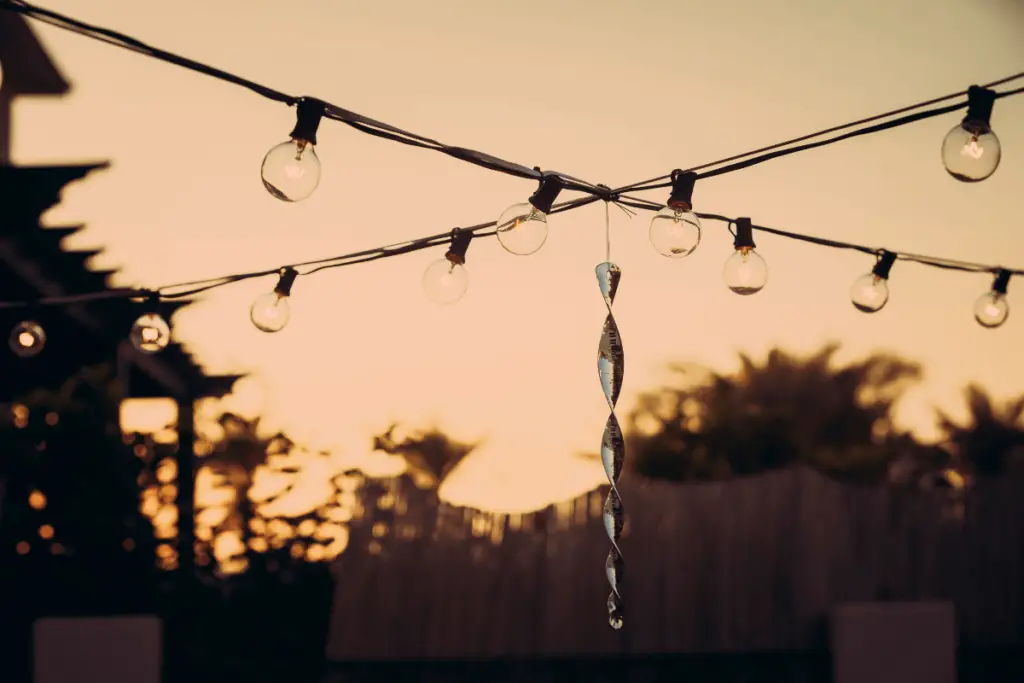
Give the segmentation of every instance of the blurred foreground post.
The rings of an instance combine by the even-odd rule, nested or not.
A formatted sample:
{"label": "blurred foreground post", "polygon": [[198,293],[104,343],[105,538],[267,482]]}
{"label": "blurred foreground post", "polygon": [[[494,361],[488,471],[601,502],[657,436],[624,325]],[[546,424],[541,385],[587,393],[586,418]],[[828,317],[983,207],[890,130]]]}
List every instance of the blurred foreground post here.
{"label": "blurred foreground post", "polygon": [[906,602],[902,603],[870,603],[839,605],[833,610],[831,634],[835,683],[956,683],[956,630],[953,604],[946,602]]}

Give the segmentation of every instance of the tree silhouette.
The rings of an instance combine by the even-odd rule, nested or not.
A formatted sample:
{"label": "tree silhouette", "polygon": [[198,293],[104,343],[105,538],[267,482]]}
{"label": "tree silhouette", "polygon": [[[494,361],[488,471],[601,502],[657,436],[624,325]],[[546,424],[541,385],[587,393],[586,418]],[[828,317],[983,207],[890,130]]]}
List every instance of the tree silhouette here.
{"label": "tree silhouette", "polygon": [[983,476],[998,476],[1008,471],[1024,472],[1024,396],[998,404],[979,386],[972,384],[966,388],[965,395],[969,416],[966,424],[959,424],[942,411],[938,413],[939,426],[957,456],[976,473]]}
{"label": "tree silhouette", "polygon": [[[886,477],[890,461],[915,443],[907,434],[897,434],[892,423],[892,407],[909,384],[920,378],[920,366],[888,354],[876,354],[838,368],[833,361],[839,345],[831,344],[803,359],[775,348],[761,365],[741,354],[741,369],[735,374],[708,372],[695,381],[644,394],[628,421],[635,470],[648,477],[673,480],[711,479],[752,474],[797,463],[807,464],[834,476],[860,480],[877,480]],[[683,375],[691,374],[686,368],[677,368]]]}
{"label": "tree silhouette", "polygon": [[212,445],[211,452],[203,459],[202,464],[222,476],[234,491],[234,504],[231,511],[222,522],[212,529],[214,536],[227,531],[235,531],[239,535],[243,547],[248,551],[252,534],[252,523],[256,516],[255,507],[250,495],[256,469],[267,462],[268,457],[289,453],[296,444],[282,432],[267,436],[260,433],[260,417],[248,419],[231,412],[226,412],[217,417],[216,421],[221,430],[220,437]]}
{"label": "tree silhouette", "polygon": [[374,449],[393,455],[399,455],[405,460],[410,477],[422,488],[436,490],[460,462],[480,445],[476,443],[464,443],[454,439],[434,427],[420,432],[396,436],[399,424],[392,424],[385,432],[374,437]]}

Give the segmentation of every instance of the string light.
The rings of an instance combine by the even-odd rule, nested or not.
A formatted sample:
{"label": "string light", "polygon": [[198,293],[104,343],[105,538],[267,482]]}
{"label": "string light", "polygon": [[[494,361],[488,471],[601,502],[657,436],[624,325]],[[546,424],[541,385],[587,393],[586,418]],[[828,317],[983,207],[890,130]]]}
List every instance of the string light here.
{"label": "string light", "polygon": [[473,236],[471,231],[455,228],[452,232],[451,244],[444,258],[436,260],[428,266],[424,273],[421,283],[425,293],[431,300],[439,304],[453,304],[462,298],[468,287],[468,275],[464,265],[467,251]]}
{"label": "string light", "polygon": [[[342,122],[362,132],[418,148],[430,149],[485,168],[518,177],[538,179],[542,185],[526,203],[510,207],[498,221],[464,229],[477,236],[497,235],[504,248],[515,254],[535,253],[547,239],[547,214],[574,209],[611,196],[617,205],[672,213],[659,220],[671,226],[676,217],[676,209],[623,194],[673,186],[673,198],[690,203],[690,194],[676,187],[692,187],[692,180],[730,173],[780,157],[950,113],[963,108],[962,102],[925,108],[968,95],[968,115],[947,138],[960,136],[959,152],[967,146],[971,160],[985,159],[990,166],[972,163],[965,173],[950,162],[946,168],[966,182],[990,176],[999,162],[999,147],[988,123],[995,99],[1024,93],[1024,87],[997,93],[990,88],[1024,78],[1024,71],[980,86],[907,106],[680,171],[613,189],[594,185],[563,174],[545,173],[475,150],[451,146],[310,97],[298,98],[211,66],[149,45],[135,38],[20,1],[0,0],[0,8],[100,41],[244,87],[264,98],[298,108],[297,122],[288,141],[277,146],[266,156],[262,173],[268,192],[285,201],[298,201],[309,196],[319,183],[320,165],[314,150],[318,123],[323,117]],[[281,281],[275,291],[262,297],[250,312],[256,326],[267,331],[280,331],[289,316],[287,297],[298,266],[316,265],[310,272],[363,263],[440,245],[451,239],[447,233],[403,243],[286,267],[278,271],[258,271],[159,288],[161,298],[181,298],[237,282],[280,272]],[[35,304],[70,305],[107,299],[140,296],[144,291],[126,288],[42,299]],[[891,252],[762,226],[751,228],[818,245],[883,255],[876,270]],[[12,334],[12,348],[34,355],[46,340],[38,324],[26,320]],[[993,266],[901,253],[890,258],[909,260],[925,265],[967,272],[995,272]],[[866,310],[879,310],[888,297],[887,276],[880,278],[873,271],[853,299],[875,292]],[[554,200],[563,187],[591,195],[554,206]],[[698,231],[701,218],[733,222],[729,217],[694,212],[687,208]],[[687,254],[685,247],[664,249],[672,258]],[[20,302],[0,302],[0,309],[28,306]],[[188,291],[163,292],[191,286]],[[1012,274],[1024,274],[1022,270],[1007,270]],[[833,137],[814,139],[844,131]],[[296,174],[296,161],[303,172]]]}
{"label": "string light", "polygon": [[659,210],[652,219],[649,228],[649,238],[652,245],[658,253],[670,258],[680,258],[688,255],[696,249],[701,239],[701,226],[699,218],[692,211],[692,194],[697,177],[696,173],[677,170],[671,173],[672,191],[665,207]]}
{"label": "string light", "polygon": [[947,172],[953,177],[963,182],[978,182],[991,176],[998,167],[1001,157],[1001,145],[990,125],[990,119],[996,96],[996,92],[973,84],[968,90],[968,111],[962,122],[952,129],[943,140],[942,149],[942,159]]}
{"label": "string light", "polygon": [[34,321],[28,320],[18,323],[13,329],[9,338],[9,346],[16,355],[23,358],[30,358],[39,354],[44,348],[46,341],[46,335],[42,327]]}
{"label": "string light", "polygon": [[897,254],[883,250],[871,272],[861,276],[854,281],[850,291],[852,303],[859,310],[866,313],[873,313],[882,309],[886,304],[889,298],[889,291],[887,283],[892,265],[896,262]]}
{"label": "string light", "polygon": [[293,268],[287,267],[281,269],[278,283],[273,291],[259,296],[254,301],[250,309],[250,318],[255,327],[262,332],[273,333],[282,330],[290,320],[290,305],[288,300],[290,296],[292,287],[299,273]]}
{"label": "string light", "polygon": [[314,98],[302,98],[297,105],[297,121],[288,141],[275,145],[265,156],[261,170],[261,176],[265,187],[272,196],[285,202],[295,202],[303,200],[310,196],[319,184],[321,176],[321,165],[314,148],[317,143],[317,130],[325,109],[325,103]]}
{"label": "string light", "polygon": [[978,323],[985,328],[997,328],[1005,322],[1009,314],[1009,307],[1006,298],[1008,286],[1011,275],[1010,271],[1001,268],[997,273],[990,291],[978,298],[974,307],[974,314]]}
{"label": "string light", "polygon": [[723,278],[728,288],[735,293],[742,295],[750,295],[758,292],[767,284],[768,274],[768,268],[764,259],[754,250],[756,245],[753,239],[751,219],[747,218],[737,218],[735,222],[734,244],[735,252],[726,260],[723,270]]}
{"label": "string light", "polygon": [[530,255],[539,250],[546,241],[548,233],[547,216],[551,211],[554,202],[565,185],[558,175],[544,175],[541,180],[539,189],[524,203],[516,204],[506,209],[496,221],[496,231],[499,242],[508,252],[518,255]]}
{"label": "string light", "polygon": [[170,326],[156,310],[160,297],[154,292],[148,297],[151,310],[138,317],[130,330],[130,340],[133,346],[142,353],[154,354],[166,348],[170,341]]}

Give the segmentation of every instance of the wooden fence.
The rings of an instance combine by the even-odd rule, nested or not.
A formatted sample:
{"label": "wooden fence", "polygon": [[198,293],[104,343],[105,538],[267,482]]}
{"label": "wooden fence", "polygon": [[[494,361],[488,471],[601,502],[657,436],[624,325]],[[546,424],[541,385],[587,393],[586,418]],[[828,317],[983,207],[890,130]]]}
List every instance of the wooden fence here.
{"label": "wooden fence", "polygon": [[[389,525],[407,532],[390,534],[385,546],[371,539],[381,528],[363,535],[354,527],[351,546],[333,565],[336,583],[327,654],[334,661],[406,658],[454,658],[636,655],[681,652],[801,650],[823,646],[825,619],[829,606],[846,601],[948,599],[956,604],[962,642],[1004,643],[1024,641],[1024,481],[1010,479],[979,481],[968,497],[963,521],[951,521],[943,513],[939,493],[842,484],[805,469],[792,469],[729,482],[681,485],[624,480],[620,487],[629,519],[624,537],[626,628],[616,633],[607,625],[604,561],[609,545],[601,518],[602,492],[597,491],[531,516],[492,515],[442,506],[428,512],[418,505],[390,518]],[[377,543],[372,554],[363,543]]]}

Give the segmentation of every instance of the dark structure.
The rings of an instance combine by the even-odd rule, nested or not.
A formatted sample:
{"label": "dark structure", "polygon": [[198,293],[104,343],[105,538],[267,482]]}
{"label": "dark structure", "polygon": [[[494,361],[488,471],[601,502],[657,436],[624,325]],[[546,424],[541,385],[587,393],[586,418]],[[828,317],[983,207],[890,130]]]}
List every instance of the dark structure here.
{"label": "dark structure", "polygon": [[[12,405],[34,390],[56,390],[85,368],[104,366],[113,369],[115,396],[123,398],[170,398],[178,405],[178,554],[181,579],[190,580],[194,573],[194,407],[196,400],[229,394],[238,376],[207,376],[180,344],[174,343],[158,355],[150,356],[137,352],[128,340],[131,325],[144,312],[142,303],[125,299],[110,299],[91,304],[0,309],[0,403],[6,407],[5,417],[10,423]],[[41,216],[59,202],[63,187],[107,166],[106,162],[52,166],[15,166],[10,163],[10,106],[16,96],[61,96],[70,88],[20,15],[0,11],[0,63],[4,67],[0,101],[0,300],[29,301],[108,289],[112,271],[91,270],[88,261],[99,251],[67,251],[62,241],[83,226],[42,227]],[[74,428],[61,421],[63,435],[42,441],[32,466],[21,466],[28,460],[7,458],[0,466],[0,538],[12,543],[30,529],[13,529],[29,523],[27,490],[42,477],[53,485],[50,509],[61,507],[58,495],[74,496],[71,478],[115,476],[121,471],[111,462],[129,447],[122,445],[116,411],[107,411],[104,420],[76,421]],[[41,353],[28,359],[15,356],[6,341],[14,325],[29,319],[43,327],[47,340]],[[0,604],[20,604],[24,609],[3,611],[1,620],[30,618],[18,584],[0,586]],[[0,565],[12,570],[19,555],[27,555],[26,547],[0,547]],[[20,450],[31,429],[15,429],[2,448],[9,454]],[[5,640],[21,660],[32,651],[18,638]],[[120,520],[138,517],[137,502],[121,503]],[[183,301],[160,305],[165,319],[190,302]],[[92,464],[76,452],[63,462],[59,448],[87,452]],[[31,417],[55,425],[61,416],[54,413]],[[52,555],[68,554],[61,545],[50,542]],[[52,531],[41,528],[34,539],[52,537]],[[27,417],[15,427],[34,427]],[[130,492],[134,477],[121,489]],[[87,552],[83,550],[75,555],[80,561]],[[94,610],[118,609],[99,605]],[[62,609],[55,603],[49,611]]]}

